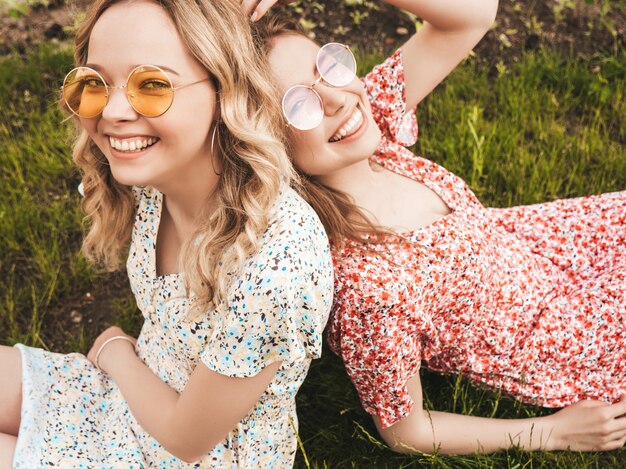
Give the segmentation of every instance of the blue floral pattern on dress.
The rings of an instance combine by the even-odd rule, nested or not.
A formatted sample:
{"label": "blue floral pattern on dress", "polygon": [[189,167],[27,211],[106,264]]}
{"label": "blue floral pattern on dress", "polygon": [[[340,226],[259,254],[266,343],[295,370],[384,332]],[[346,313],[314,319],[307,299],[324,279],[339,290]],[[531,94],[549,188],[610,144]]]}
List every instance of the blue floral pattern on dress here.
{"label": "blue floral pattern on dress", "polygon": [[255,406],[215,448],[196,464],[188,464],[170,454],[137,423],[114,380],[99,371],[81,354],[56,354],[18,344],[23,358],[23,395],[22,418],[14,465],[16,469],[53,466],[68,468],[163,468],[292,467],[297,446],[295,396],[307,373],[311,360],[320,356],[323,331],[332,302],[333,274],[327,237],[316,214],[291,188],[284,188],[270,215],[270,224],[261,238],[259,251],[245,263],[240,275],[231,282],[227,305],[192,320],[189,315],[190,303],[185,291],[183,274],[156,275],[155,248],[163,198],[154,188],[135,188],[137,212],[127,266],[131,287],[145,320],[137,344],[137,354],[156,375],[178,392],[182,392],[198,361],[220,374],[242,377],[252,376],[279,359],[282,365]]}

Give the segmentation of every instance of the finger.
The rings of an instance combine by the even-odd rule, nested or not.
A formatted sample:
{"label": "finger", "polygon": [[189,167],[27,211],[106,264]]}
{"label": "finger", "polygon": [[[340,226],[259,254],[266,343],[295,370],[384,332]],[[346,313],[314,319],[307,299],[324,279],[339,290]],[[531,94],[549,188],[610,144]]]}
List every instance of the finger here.
{"label": "finger", "polygon": [[622,394],[619,401],[611,405],[610,406],[610,412],[611,416],[616,418],[626,414],[626,394]]}
{"label": "finger", "polygon": [[251,21],[256,21],[263,17],[268,10],[276,3],[276,0],[261,0],[256,7],[251,17]]}
{"label": "finger", "polygon": [[609,451],[621,448],[623,447],[625,442],[623,439],[618,439],[620,440],[615,440],[604,443],[600,445],[598,449],[602,451]]}
{"label": "finger", "polygon": [[572,405],[575,405],[581,407],[591,408],[592,407],[608,407],[611,405],[603,401],[587,399],[583,399]]}
{"label": "finger", "polygon": [[622,432],[622,431],[626,432],[626,417],[622,416],[619,417],[615,418],[614,418],[610,421],[612,433]]}
{"label": "finger", "polygon": [[609,441],[626,440],[626,429],[622,429],[617,431],[613,432],[608,436],[607,441]]}
{"label": "finger", "polygon": [[250,14],[255,8],[257,4],[257,0],[242,0],[241,4],[243,9],[246,14]]}

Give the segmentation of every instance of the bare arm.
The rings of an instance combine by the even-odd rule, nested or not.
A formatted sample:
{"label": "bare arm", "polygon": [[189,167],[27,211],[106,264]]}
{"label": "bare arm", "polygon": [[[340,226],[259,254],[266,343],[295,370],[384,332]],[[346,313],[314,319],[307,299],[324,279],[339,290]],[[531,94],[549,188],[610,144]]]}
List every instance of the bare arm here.
{"label": "bare arm", "polygon": [[[179,394],[151,372],[135,353],[130,343],[123,341],[115,341],[106,346],[99,360],[102,369],[110,375],[119,387],[138,423],[170,453],[186,462],[193,462],[205,455],[218,443],[224,439],[228,433],[252,408],[269,384],[282,362],[274,362],[255,376],[248,378],[236,378],[220,375],[199,362],[192,374],[183,392]],[[89,357],[93,362],[95,351],[106,338],[116,335],[125,335],[121,329],[113,327],[106,330],[95,342]]]}
{"label": "bare arm", "polygon": [[[385,0],[386,2],[416,15],[425,21],[424,26],[402,46],[405,77],[407,109],[413,108],[433,90],[456,66],[472,49],[490,28],[494,21],[499,0]],[[241,0],[244,11],[251,16],[252,21],[259,20],[275,3],[288,3],[292,0]]]}
{"label": "bare arm", "polygon": [[383,429],[379,419],[374,417],[375,423],[381,435],[394,451],[411,453],[417,450],[428,453],[439,452],[443,454],[461,454],[479,452],[489,453],[515,446],[528,450],[565,450],[570,449],[579,451],[616,449],[623,446],[626,441],[626,418],[622,417],[626,409],[625,397],[618,403],[611,405],[595,401],[581,401],[550,416],[524,419],[494,419],[423,410],[421,385],[419,376],[415,376],[408,381],[409,393],[414,401],[414,408],[410,415],[390,427]]}
{"label": "bare arm", "polygon": [[428,95],[456,66],[472,49],[490,28],[494,21],[498,4],[498,0],[386,0],[386,2],[411,12],[426,21],[423,27],[402,46],[405,75],[407,109],[412,108]]}
{"label": "bare arm", "polygon": [[[452,453],[492,452],[513,446],[518,446],[528,450],[602,450],[622,447],[626,439],[626,398],[613,405],[595,401],[582,401],[547,417],[520,419],[494,419],[423,410],[422,393],[419,376],[415,376],[408,383],[409,392],[416,405],[410,415],[384,430],[379,419],[374,417],[379,432],[392,449],[402,452],[414,451]],[[407,108],[412,108],[431,92],[469,52],[489,29],[494,20],[497,7],[497,0],[384,0],[424,19],[425,25],[402,46]]]}

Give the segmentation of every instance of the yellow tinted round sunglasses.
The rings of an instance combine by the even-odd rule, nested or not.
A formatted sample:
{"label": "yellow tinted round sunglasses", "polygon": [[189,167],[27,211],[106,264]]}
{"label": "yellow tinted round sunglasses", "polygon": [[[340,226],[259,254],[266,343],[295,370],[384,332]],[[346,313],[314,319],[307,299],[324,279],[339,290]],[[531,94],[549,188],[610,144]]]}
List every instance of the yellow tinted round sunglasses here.
{"label": "yellow tinted round sunglasses", "polygon": [[64,79],[62,90],[63,99],[71,112],[82,118],[90,118],[99,115],[104,109],[108,102],[110,92],[116,89],[125,89],[127,99],[134,110],[141,115],[147,117],[157,117],[165,113],[173,103],[174,91],[211,79],[207,78],[191,83],[174,87],[168,75],[160,67],[153,65],[140,65],[130,72],[125,85],[121,86],[113,86],[107,85],[103,77],[95,70],[89,67],[78,67],[70,71]]}

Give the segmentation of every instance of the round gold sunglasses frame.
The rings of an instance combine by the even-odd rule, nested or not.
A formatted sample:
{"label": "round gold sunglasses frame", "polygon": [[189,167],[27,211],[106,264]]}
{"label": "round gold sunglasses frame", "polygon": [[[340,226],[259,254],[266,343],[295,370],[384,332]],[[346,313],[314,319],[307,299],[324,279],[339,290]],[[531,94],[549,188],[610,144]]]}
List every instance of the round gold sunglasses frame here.
{"label": "round gold sunglasses frame", "polygon": [[[315,66],[319,76],[311,85],[300,84],[291,86],[283,95],[281,102],[282,111],[288,125],[300,130],[310,130],[317,127],[323,119],[324,113],[324,107],[322,98],[314,88],[322,81],[334,88],[340,88],[349,84],[356,76],[356,67],[357,69],[356,59],[349,46],[342,43],[330,42],[321,47],[316,56]],[[287,102],[292,94],[298,90],[305,90],[314,94],[310,95],[316,98],[320,113],[318,118],[314,121],[304,124],[297,124],[290,116],[290,112],[287,111]],[[342,82],[338,83],[328,77],[322,70],[320,66],[320,61],[324,51],[333,48],[338,48],[346,51],[348,55],[346,57],[350,58],[351,72],[350,78]]]}
{"label": "round gold sunglasses frame", "polygon": [[[210,77],[205,78],[194,82],[174,87],[171,80],[165,71],[161,68],[155,65],[139,65],[130,72],[124,85],[120,86],[116,86],[108,85],[100,73],[92,68],[83,66],[74,68],[65,76],[61,90],[64,101],[68,108],[74,115],[84,118],[92,118],[102,113],[108,102],[110,94],[113,90],[126,88],[126,98],[133,109],[139,114],[145,117],[159,117],[169,110],[173,102],[174,96],[174,92],[183,88],[206,81],[210,80]],[[127,86],[134,74],[144,70],[142,69],[159,72],[167,81],[169,96],[169,101],[164,109],[157,112],[159,113],[150,113],[142,112],[133,101],[137,98],[136,91],[130,91]],[[96,75],[105,87],[105,100],[96,113],[86,115],[73,108],[67,95],[71,92],[68,89],[75,85],[78,81],[73,81],[69,84],[67,79],[74,79],[73,74],[77,73],[81,70],[86,70]],[[147,95],[143,97],[149,99],[151,95]]]}

